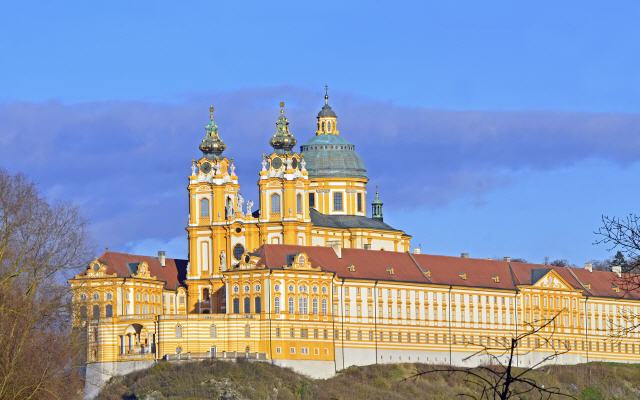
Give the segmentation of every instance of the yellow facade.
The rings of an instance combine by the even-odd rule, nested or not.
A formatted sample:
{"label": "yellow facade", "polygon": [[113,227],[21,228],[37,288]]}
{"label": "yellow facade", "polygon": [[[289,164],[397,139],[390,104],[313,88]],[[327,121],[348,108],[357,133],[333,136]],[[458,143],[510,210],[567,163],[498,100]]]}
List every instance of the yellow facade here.
{"label": "yellow facade", "polygon": [[[487,260],[449,258],[438,268],[434,257],[410,253],[410,236],[383,223],[381,214],[367,219],[366,202],[368,178],[360,172],[339,176],[340,171],[320,174],[318,164],[307,170],[307,158],[332,149],[352,157],[353,146],[341,141],[336,118],[326,99],[323,109],[319,114],[316,135],[319,139],[300,153],[292,150],[295,143],[282,107],[272,140],[273,152],[264,156],[258,171],[259,204],[243,199],[233,162],[222,154],[225,147],[211,113],[202,145],[203,157],[193,161],[188,183],[188,261],[105,252],[71,281],[77,326],[87,327],[90,363],[103,363],[195,357],[236,357],[241,355],[282,362],[305,371],[299,362],[317,362],[335,371],[353,364],[411,361],[449,363],[498,340],[506,343],[514,335],[559,313],[551,343],[540,344],[533,338],[521,345],[522,365],[536,361],[523,355],[532,349],[541,353],[560,347],[569,349],[570,362],[593,360],[635,361],[640,353],[637,331],[612,341],[612,328],[631,311],[639,316],[640,302],[634,298],[619,298],[614,286],[596,291],[584,280],[592,276],[595,282],[613,278],[611,273],[558,271],[548,266],[525,266],[504,261],[486,265],[496,271],[496,275],[478,274],[474,268]],[[535,278],[512,280],[518,270],[540,272]],[[288,257],[270,265],[269,251]],[[417,275],[405,275],[417,268]]]}

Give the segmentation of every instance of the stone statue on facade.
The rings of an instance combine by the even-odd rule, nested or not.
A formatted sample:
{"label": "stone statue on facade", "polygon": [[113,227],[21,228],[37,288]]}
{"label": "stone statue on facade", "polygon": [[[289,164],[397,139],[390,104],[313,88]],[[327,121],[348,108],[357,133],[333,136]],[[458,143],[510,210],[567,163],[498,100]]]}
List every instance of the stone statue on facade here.
{"label": "stone statue on facade", "polygon": [[224,250],[223,249],[220,253],[220,270],[222,271],[226,271],[227,267],[226,256],[226,254]]}
{"label": "stone statue on facade", "polygon": [[253,215],[252,214],[252,208],[254,204],[252,200],[248,200],[247,203],[247,209],[246,214],[249,216]]}
{"label": "stone statue on facade", "polygon": [[192,160],[191,171],[191,175],[194,176],[196,175],[197,166],[196,165],[195,160]]}
{"label": "stone statue on facade", "polygon": [[262,170],[266,172],[267,162],[266,158],[263,158],[261,163],[262,167]]}
{"label": "stone statue on facade", "polygon": [[233,217],[233,203],[230,197],[227,198],[226,211],[226,216],[229,220],[230,219]]}
{"label": "stone statue on facade", "polygon": [[244,204],[244,199],[242,195],[238,192],[237,197],[238,205],[237,209],[241,212],[242,212]]}
{"label": "stone statue on facade", "polygon": [[235,170],[236,168],[234,163],[231,163],[230,166],[230,175],[235,175]]}

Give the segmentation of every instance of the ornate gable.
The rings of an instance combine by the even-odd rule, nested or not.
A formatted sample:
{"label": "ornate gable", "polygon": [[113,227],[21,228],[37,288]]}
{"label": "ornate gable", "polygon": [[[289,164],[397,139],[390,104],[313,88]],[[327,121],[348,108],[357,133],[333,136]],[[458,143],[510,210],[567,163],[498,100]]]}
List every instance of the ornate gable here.
{"label": "ornate gable", "polygon": [[551,269],[550,270],[537,279],[533,279],[533,287],[549,289],[562,290],[576,290],[572,286],[565,281],[558,273]]}
{"label": "ornate gable", "polygon": [[286,269],[309,270],[313,270],[318,271],[322,270],[318,267],[313,267],[307,254],[303,252],[301,252],[294,255],[290,258],[291,261],[283,267]]}
{"label": "ornate gable", "polygon": [[107,274],[106,264],[102,263],[99,259],[95,259],[90,262],[88,268],[82,273],[76,275],[76,278],[90,278],[111,277],[115,277],[118,275],[115,273],[111,274]]}
{"label": "ornate gable", "polygon": [[264,269],[264,266],[259,266],[260,258],[259,256],[253,255],[246,251],[241,257],[240,261],[237,265],[237,268],[242,270],[259,269]]}
{"label": "ornate gable", "polygon": [[151,276],[150,269],[147,263],[148,262],[142,261],[137,265],[137,269],[133,274],[132,272],[132,277],[144,279],[154,279],[157,277]]}

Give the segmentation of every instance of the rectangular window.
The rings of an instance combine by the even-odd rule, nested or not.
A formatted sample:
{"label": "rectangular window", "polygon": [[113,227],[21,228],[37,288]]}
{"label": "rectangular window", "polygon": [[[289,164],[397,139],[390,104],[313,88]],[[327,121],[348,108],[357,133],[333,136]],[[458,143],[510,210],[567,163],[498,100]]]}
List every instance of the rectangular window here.
{"label": "rectangular window", "polygon": [[336,211],[343,211],[343,193],[341,192],[334,192],[333,195],[333,210]]}
{"label": "rectangular window", "polygon": [[357,210],[358,212],[362,212],[363,206],[362,198],[362,194],[361,193],[357,193]]}
{"label": "rectangular window", "polygon": [[281,347],[276,347],[276,353],[280,354],[281,352]]}
{"label": "rectangular window", "polygon": [[276,337],[280,337],[281,335],[281,330],[278,326],[275,330],[275,335]]}
{"label": "rectangular window", "polygon": [[301,194],[297,194],[296,199],[296,210],[297,214],[302,214],[303,210],[302,203],[302,196]]}
{"label": "rectangular window", "polygon": [[315,193],[309,193],[308,197],[309,199],[309,207],[311,208],[315,208]]}

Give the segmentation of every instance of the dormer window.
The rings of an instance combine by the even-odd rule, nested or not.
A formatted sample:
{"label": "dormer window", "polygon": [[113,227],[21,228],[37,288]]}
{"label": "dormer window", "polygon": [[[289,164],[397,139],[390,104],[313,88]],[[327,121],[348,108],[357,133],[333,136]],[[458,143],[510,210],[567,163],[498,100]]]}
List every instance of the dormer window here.
{"label": "dormer window", "polygon": [[356,270],[356,268],[353,264],[348,266],[348,270],[351,272],[355,272]]}
{"label": "dormer window", "polygon": [[493,276],[492,279],[495,283],[500,283],[500,277],[496,275],[497,276]]}
{"label": "dormer window", "polygon": [[394,269],[393,267],[388,267],[387,266],[386,271],[389,275],[393,275],[395,274]]}
{"label": "dormer window", "polygon": [[459,276],[462,280],[467,280],[467,274],[465,273],[460,273]]}

